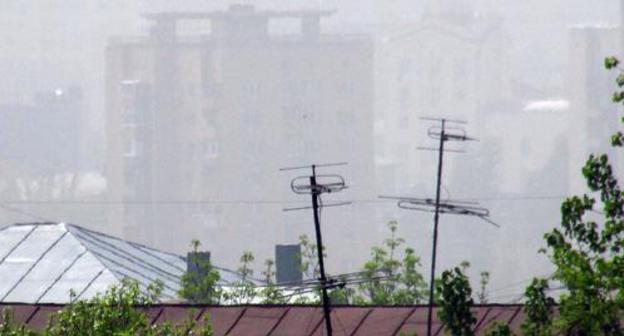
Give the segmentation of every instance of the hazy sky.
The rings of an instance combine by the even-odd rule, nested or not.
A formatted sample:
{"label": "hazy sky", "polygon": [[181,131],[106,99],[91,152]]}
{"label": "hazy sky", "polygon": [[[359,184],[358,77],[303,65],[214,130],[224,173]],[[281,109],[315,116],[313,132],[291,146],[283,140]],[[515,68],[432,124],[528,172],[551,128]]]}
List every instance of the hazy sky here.
{"label": "hazy sky", "polygon": [[[440,270],[467,259],[473,263],[473,275],[488,269],[492,275],[492,297],[511,302],[530,276],[547,274],[551,271],[545,258],[536,252],[542,245],[542,234],[558,222],[560,201],[567,193],[583,191],[579,171],[587,148],[575,148],[577,131],[591,128],[577,123],[577,116],[584,116],[571,93],[609,97],[611,92],[595,92],[583,85],[574,88],[568,80],[575,59],[584,57],[571,46],[571,27],[618,27],[621,21],[621,1],[554,0],[544,1],[479,0],[471,1],[343,0],[337,1],[249,0],[236,2],[269,9],[334,9],[336,14],[322,22],[326,33],[368,33],[380,49],[380,40],[394,32],[418,28],[425,14],[440,8],[465,7],[475,18],[490,18],[498,23],[500,58],[504,65],[504,82],[509,91],[499,110],[478,110],[479,125],[467,125],[467,131],[484,141],[465,145],[468,155],[447,157],[448,193],[478,200],[492,211],[493,218],[503,226],[498,230],[478,221],[444,217],[440,235]],[[54,140],[43,137],[38,130],[52,127],[6,116],[24,107],[40,107],[45,114],[51,103],[37,98],[43,92],[67,91],[73,87],[80,90],[80,116],[69,127],[81,129],[81,141],[72,170],[62,174],[83,173],[88,176],[77,189],[83,191],[77,199],[92,200],[105,197],[107,160],[105,75],[107,70],[105,55],[108,41],[112,36],[136,36],[148,34],[149,26],[140,14],[164,11],[203,11],[225,9],[233,1],[63,0],[2,0],[0,4],[0,101],[4,122],[14,121],[1,127],[33,133],[31,137],[19,136],[20,141],[37,147],[43,142],[55,149]],[[27,184],[36,189],[47,182],[34,182],[20,172],[32,161],[28,153],[0,158],[0,167],[6,177],[1,186],[6,211],[0,214],[3,223],[41,218],[65,219],[106,232],[109,213],[114,206],[95,203],[83,205],[11,202],[29,200],[23,190]],[[366,201],[353,207],[375,207],[379,212],[374,220],[385,221],[394,217],[402,219],[400,231],[422,256],[424,266],[428,266],[431,215],[404,212],[387,203],[371,200],[388,190],[375,190]],[[432,155],[423,169],[420,180],[378,181],[377,186],[390,185],[391,192],[406,184],[421,194],[415,196],[431,195],[433,190]],[[375,138],[375,156],[380,157],[385,144],[410,143],[411,148],[428,143],[425,127],[409,138],[394,134]],[[368,244],[383,239],[378,231],[345,238],[349,242]],[[343,265],[357,264],[367,256],[359,256],[356,261],[337,256],[330,270],[340,272]],[[223,257],[223,266],[234,268],[239,252],[214,251]],[[497,93],[479,91],[469,98],[468,105],[489,99]],[[376,109],[373,122],[390,120],[390,113]],[[40,199],[51,200],[63,193],[53,188]],[[480,168],[488,173],[488,180],[477,183]],[[263,252],[277,242],[258,242]],[[461,23],[446,22],[462,35]],[[4,147],[20,150],[22,144],[4,143]],[[383,88],[375,87],[375,99],[381,99]],[[52,182],[61,184],[69,178],[65,175]],[[324,219],[331,224],[333,214],[329,210]],[[547,101],[545,105],[530,105],[532,101]],[[439,69],[432,68],[422,72],[437,74]],[[10,187],[12,179],[19,182],[20,187]],[[63,143],[59,137],[58,150],[63,151]],[[233,230],[245,231],[232,222]],[[55,155],[53,148],[42,155]],[[415,64],[425,63],[422,59],[414,59]],[[596,73],[601,73],[600,64],[596,64]],[[281,161],[278,152],[272,160]],[[482,72],[487,81],[487,69]],[[261,251],[261,257],[270,257]]]}

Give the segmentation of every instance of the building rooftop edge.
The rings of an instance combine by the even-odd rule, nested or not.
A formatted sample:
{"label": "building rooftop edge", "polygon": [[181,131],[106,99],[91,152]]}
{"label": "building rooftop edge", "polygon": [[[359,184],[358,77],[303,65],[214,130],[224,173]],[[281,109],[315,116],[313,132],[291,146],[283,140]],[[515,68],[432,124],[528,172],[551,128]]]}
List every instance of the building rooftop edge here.
{"label": "building rooftop edge", "polygon": [[312,10],[285,10],[281,11],[275,10],[266,10],[258,11],[254,10],[238,11],[234,11],[230,10],[226,11],[196,12],[162,12],[146,13],[142,14],[142,17],[148,20],[203,20],[220,19],[232,17],[252,17],[275,18],[305,18],[309,17],[316,18],[330,16],[335,13],[335,10],[322,10],[318,9]]}

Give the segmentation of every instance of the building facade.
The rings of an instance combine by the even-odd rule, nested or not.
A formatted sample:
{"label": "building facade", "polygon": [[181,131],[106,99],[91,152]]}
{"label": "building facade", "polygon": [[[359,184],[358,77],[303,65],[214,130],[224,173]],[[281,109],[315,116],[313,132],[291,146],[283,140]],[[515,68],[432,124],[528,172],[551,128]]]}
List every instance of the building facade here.
{"label": "building facade", "polygon": [[[350,198],[371,197],[373,175],[373,52],[371,40],[365,36],[327,35],[322,33],[320,20],[332,13],[325,11],[260,11],[251,6],[237,5],[225,11],[202,13],[162,13],[145,16],[153,23],[149,37],[112,39],[107,51],[107,171],[110,201],[120,203],[119,210],[111,214],[111,226],[124,235],[176,250],[185,249],[192,238],[203,240],[213,251],[227,251],[230,257],[248,249],[269,257],[275,243],[294,242],[301,233],[312,233],[311,213],[282,213],[284,207],[306,205],[309,198],[298,199],[288,188],[292,174],[279,173],[279,167],[316,163],[348,161],[349,165],[333,171],[344,175],[351,187]],[[326,227],[328,245],[336,244],[336,253],[349,248],[337,243],[365,221],[367,212],[352,206],[324,215],[327,220],[341,224]],[[192,24],[196,28],[191,35],[180,34],[181,27]],[[274,31],[275,23],[286,22],[286,29]],[[236,263],[235,256],[224,262]],[[172,228],[176,233],[176,239],[171,239]]]}

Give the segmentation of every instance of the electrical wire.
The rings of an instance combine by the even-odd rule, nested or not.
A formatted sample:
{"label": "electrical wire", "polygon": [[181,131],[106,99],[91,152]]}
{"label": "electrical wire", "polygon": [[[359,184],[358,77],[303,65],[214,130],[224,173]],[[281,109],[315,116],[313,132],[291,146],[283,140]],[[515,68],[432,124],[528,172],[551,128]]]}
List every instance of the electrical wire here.
{"label": "electrical wire", "polygon": [[[255,200],[235,199],[229,200],[209,199],[207,200],[141,200],[119,201],[96,201],[92,200],[86,201],[66,201],[39,201],[17,200],[5,200],[0,204],[8,205],[32,204],[53,205],[109,205],[113,206],[124,205],[181,205],[204,204],[227,205],[261,205],[284,204],[305,204],[309,202],[305,201],[283,200]],[[554,200],[562,200],[570,196],[564,195],[559,196],[553,195],[547,196],[523,196],[501,197],[478,197],[461,199],[461,201],[531,201]],[[377,199],[363,199],[354,199],[349,202],[367,204],[371,203],[388,204],[388,201]]]}

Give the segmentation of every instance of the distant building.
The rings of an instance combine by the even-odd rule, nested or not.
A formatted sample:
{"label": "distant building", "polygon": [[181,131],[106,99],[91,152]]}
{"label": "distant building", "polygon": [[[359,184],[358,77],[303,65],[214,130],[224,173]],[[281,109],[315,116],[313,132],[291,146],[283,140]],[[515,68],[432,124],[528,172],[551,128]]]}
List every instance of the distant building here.
{"label": "distant building", "polygon": [[[118,212],[111,217],[111,224],[119,234],[177,250],[184,250],[193,237],[209,242],[218,251],[228,251],[228,263],[236,264],[236,254],[252,249],[262,256],[271,256],[273,244],[294,242],[299,234],[312,231],[311,216],[307,212],[285,215],[281,212],[295,196],[289,190],[291,175],[278,173],[279,167],[324,162],[348,161],[350,166],[337,171],[345,175],[350,186],[350,198],[371,197],[373,193],[373,50],[371,38],[358,35],[327,35],[322,32],[321,20],[332,13],[327,11],[263,11],[247,5],[234,5],[225,11],[184,13],[176,12],[145,15],[153,24],[149,37],[122,37],[111,40],[107,53],[107,172],[110,201],[122,203]],[[327,240],[336,254],[351,253],[349,247],[339,243],[344,236],[352,236],[371,222],[368,209],[345,208],[327,220]],[[181,34],[182,27],[195,27],[191,35]],[[360,256],[365,257],[367,248],[361,246]],[[281,23],[287,28],[274,32]]]}
{"label": "distant building", "polygon": [[81,89],[74,87],[53,89],[37,93],[34,98],[32,104],[8,104],[0,105],[0,141],[3,145],[0,149],[0,162],[16,165],[21,169],[33,174],[48,174],[74,172],[84,167],[83,157],[85,153],[83,127],[85,108]]}
{"label": "distant building", "polygon": [[[571,103],[571,114],[576,122],[570,133],[570,139],[575,142],[574,160],[577,166],[581,165],[590,153],[609,153],[611,161],[618,168],[623,168],[621,151],[610,149],[610,135],[615,133],[622,126],[618,119],[621,115],[621,105],[613,103],[612,96],[617,89],[615,80],[618,74],[616,71],[607,71],[604,67],[604,58],[610,56],[622,56],[624,36],[624,23],[619,26],[590,25],[573,26],[569,28],[570,41],[566,72],[566,94]],[[582,180],[578,178],[575,186],[577,190],[585,186]],[[617,173],[622,169],[615,169]]]}
{"label": "distant building", "polygon": [[[380,188],[402,194],[424,193],[433,192],[433,184],[425,186],[416,181],[426,181],[435,176],[436,161],[432,153],[417,151],[416,146],[428,144],[427,128],[433,124],[429,121],[422,121],[420,117],[442,117],[468,121],[466,129],[474,135],[480,135],[483,120],[495,112],[492,107],[509,99],[509,83],[505,67],[503,30],[500,18],[493,14],[479,12],[473,2],[447,0],[443,1],[430,1],[421,20],[414,24],[400,25],[388,29],[378,36],[376,50],[376,156],[379,180],[386,182]],[[447,170],[447,184],[453,179],[455,164],[450,163]]]}
{"label": "distant building", "polygon": [[[114,285],[118,285],[125,278],[137,281],[141,290],[146,292],[149,285],[159,281],[163,283],[162,300],[177,299],[180,286],[180,278],[187,268],[186,258],[154,249],[70,224],[60,223],[29,223],[11,225],[0,230],[0,241],[4,242],[0,248],[0,302],[39,303],[70,303],[70,290],[74,291],[77,299],[88,299]],[[240,279],[235,272],[216,267],[221,277],[219,284],[225,286]]]}

